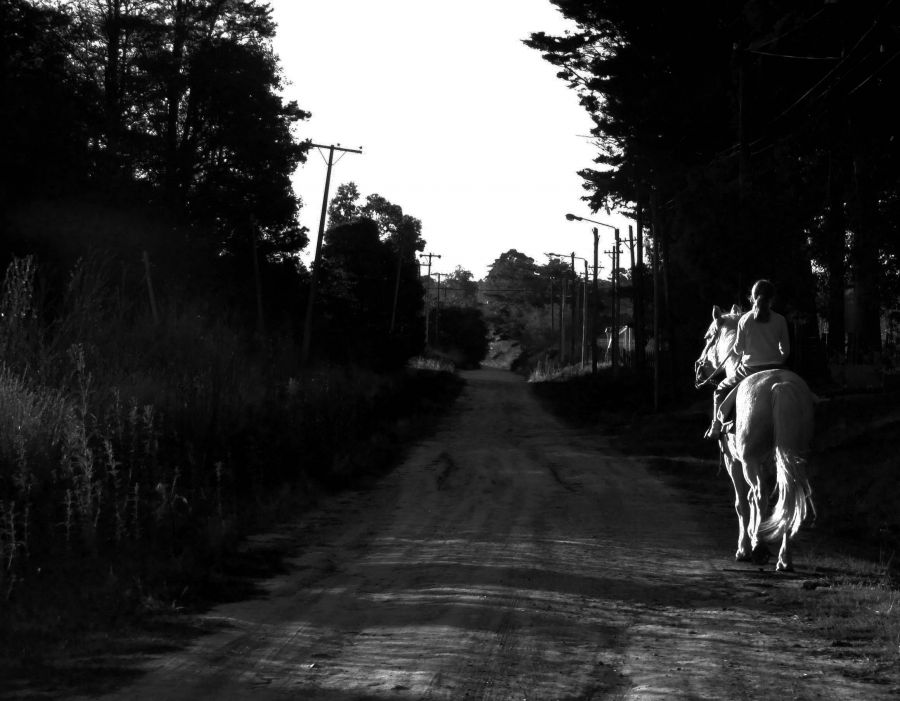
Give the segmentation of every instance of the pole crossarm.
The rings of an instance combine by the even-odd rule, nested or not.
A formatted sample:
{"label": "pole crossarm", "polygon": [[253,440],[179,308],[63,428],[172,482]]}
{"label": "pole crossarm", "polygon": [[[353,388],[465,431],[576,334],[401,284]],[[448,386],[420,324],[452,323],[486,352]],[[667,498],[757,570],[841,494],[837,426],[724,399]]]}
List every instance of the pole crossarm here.
{"label": "pole crossarm", "polygon": [[361,147],[358,149],[352,149],[340,146],[340,144],[332,145],[320,144],[314,143],[310,143],[310,147],[321,148],[326,148],[331,150],[344,152],[357,153],[361,154],[363,152]]}

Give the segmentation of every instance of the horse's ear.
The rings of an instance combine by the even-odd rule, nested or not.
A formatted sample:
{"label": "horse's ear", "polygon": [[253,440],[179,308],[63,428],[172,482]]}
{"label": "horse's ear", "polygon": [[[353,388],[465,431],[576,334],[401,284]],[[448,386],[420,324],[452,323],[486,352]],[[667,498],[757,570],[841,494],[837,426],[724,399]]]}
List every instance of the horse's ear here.
{"label": "horse's ear", "polygon": [[731,308],[731,314],[741,314],[743,309],[736,304],[733,304]]}
{"label": "horse's ear", "polygon": [[712,312],[712,318],[715,320],[719,320],[723,314],[721,309],[718,305],[714,305]]}

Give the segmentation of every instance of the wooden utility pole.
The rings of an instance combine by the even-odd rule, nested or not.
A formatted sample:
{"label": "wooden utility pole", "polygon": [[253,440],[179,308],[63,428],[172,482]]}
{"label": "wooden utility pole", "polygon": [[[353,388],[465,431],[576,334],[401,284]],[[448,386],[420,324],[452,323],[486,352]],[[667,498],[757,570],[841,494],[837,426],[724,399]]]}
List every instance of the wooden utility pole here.
{"label": "wooden utility pole", "polygon": [[[425,322],[425,342],[427,346],[430,342],[429,329],[430,306],[429,301],[429,291],[426,287]],[[431,275],[432,259],[435,258],[441,259],[441,255],[428,252],[419,255],[420,259],[428,257],[427,270],[427,278],[430,284],[431,280]]]}
{"label": "wooden utility pole", "polygon": [[614,231],[614,248],[605,252],[611,257],[612,271],[611,276],[612,288],[611,292],[612,298],[612,327],[610,333],[611,365],[614,373],[617,372],[619,357],[619,342],[618,338],[619,324],[618,283],[619,251],[620,247],[620,232],[618,228],[613,227]]}
{"label": "wooden utility pole", "polygon": [[619,284],[620,252],[620,232],[617,227],[614,231],[614,265],[612,273],[613,281],[613,310],[614,332],[612,354],[612,363],[614,375],[617,371],[620,359],[619,336],[620,315],[619,312]]}
{"label": "wooden utility pole", "polygon": [[589,284],[588,277],[588,261],[584,258],[584,275],[582,299],[582,333],[581,356],[581,368],[585,367],[588,341],[588,288]]}
{"label": "wooden utility pole", "polygon": [[554,286],[554,282],[551,276],[550,283],[550,301],[551,331],[551,339],[555,337],[555,319]]}
{"label": "wooden utility pole", "polygon": [[562,280],[560,306],[560,363],[564,365],[565,361],[566,346],[565,339],[565,317],[566,305],[567,283],[567,277],[563,273]]}
{"label": "wooden utility pole", "polygon": [[308,362],[311,344],[313,310],[321,256],[321,250],[324,234],[331,174],[334,163],[334,151],[349,153],[362,153],[362,149],[352,149],[344,148],[339,145],[322,145],[312,143],[311,147],[328,149],[327,171],[314,259],[312,268],[303,335],[301,355],[301,364],[305,366]]}
{"label": "wooden utility pole", "polygon": [[653,399],[654,411],[658,411],[660,404],[660,365],[661,361],[660,326],[660,316],[659,307],[660,303],[659,276],[659,255],[660,245],[659,238],[660,234],[658,222],[658,211],[656,191],[651,191],[651,216],[653,236],[652,267],[653,297],[653,319],[654,357],[653,380]]}
{"label": "wooden utility pole", "polygon": [[596,322],[598,299],[598,278],[599,262],[598,258],[599,236],[599,229],[594,226],[592,230],[593,236],[593,279],[591,301],[591,322],[590,326],[591,340],[591,352],[592,374],[596,374],[597,370]]}
{"label": "wooden utility pole", "polygon": [[436,302],[435,325],[435,331],[434,333],[435,343],[439,342],[439,328],[441,304],[441,277],[446,274],[440,273],[435,273],[438,279],[437,282],[436,294],[437,298]]}
{"label": "wooden utility pole", "polygon": [[644,219],[644,208],[642,200],[642,191],[638,185],[638,194],[635,215],[636,230],[635,253],[635,265],[632,278],[633,286],[633,311],[635,347],[635,364],[639,374],[643,375],[645,368],[645,349],[646,339],[645,335],[644,274],[644,245],[643,241]]}
{"label": "wooden utility pole", "polygon": [[572,299],[571,310],[571,323],[570,356],[570,363],[575,363],[575,351],[577,320],[577,281],[578,277],[575,271],[575,256],[574,251],[570,254],[571,276],[572,274],[571,295]]}

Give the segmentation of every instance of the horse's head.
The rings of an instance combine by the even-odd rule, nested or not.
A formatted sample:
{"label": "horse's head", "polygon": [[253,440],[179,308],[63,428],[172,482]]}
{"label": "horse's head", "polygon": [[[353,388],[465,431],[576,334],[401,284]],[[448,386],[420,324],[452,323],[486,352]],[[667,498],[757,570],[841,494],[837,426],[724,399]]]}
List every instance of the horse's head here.
{"label": "horse's head", "polygon": [[712,321],[704,337],[705,345],[699,357],[695,363],[695,387],[699,388],[708,383],[721,373],[733,371],[737,360],[731,352],[742,311],[737,305],[733,305],[729,312],[724,312],[717,304],[712,311]]}

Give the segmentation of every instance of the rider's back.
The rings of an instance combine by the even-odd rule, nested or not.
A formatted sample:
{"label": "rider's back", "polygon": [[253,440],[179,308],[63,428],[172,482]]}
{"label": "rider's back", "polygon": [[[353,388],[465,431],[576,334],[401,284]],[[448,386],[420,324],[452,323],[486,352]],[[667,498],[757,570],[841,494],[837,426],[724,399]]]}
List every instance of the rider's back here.
{"label": "rider's back", "polygon": [[770,310],[768,320],[763,322],[756,319],[753,310],[743,315],[738,323],[737,335],[734,346],[735,352],[742,356],[741,361],[746,367],[771,366],[784,364],[790,351],[787,323],[784,317],[776,312]]}

